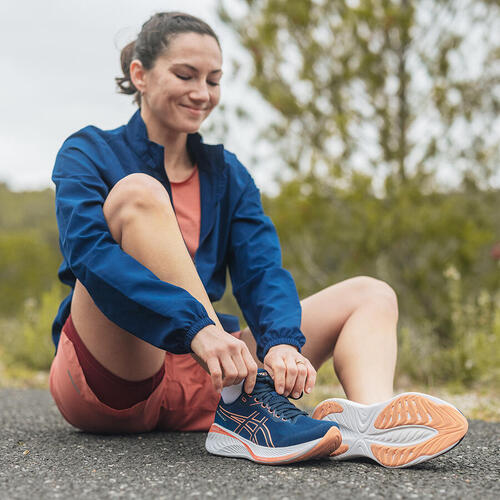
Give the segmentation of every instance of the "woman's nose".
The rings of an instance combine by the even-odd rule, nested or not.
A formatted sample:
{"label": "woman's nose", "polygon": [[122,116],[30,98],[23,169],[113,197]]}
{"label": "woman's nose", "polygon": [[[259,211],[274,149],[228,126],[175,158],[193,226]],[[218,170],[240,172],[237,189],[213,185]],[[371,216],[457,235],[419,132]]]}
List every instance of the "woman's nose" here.
{"label": "woman's nose", "polygon": [[210,94],[209,92],[208,85],[205,83],[200,83],[196,85],[196,87],[190,92],[190,97],[194,100],[202,102],[208,102],[210,98]]}

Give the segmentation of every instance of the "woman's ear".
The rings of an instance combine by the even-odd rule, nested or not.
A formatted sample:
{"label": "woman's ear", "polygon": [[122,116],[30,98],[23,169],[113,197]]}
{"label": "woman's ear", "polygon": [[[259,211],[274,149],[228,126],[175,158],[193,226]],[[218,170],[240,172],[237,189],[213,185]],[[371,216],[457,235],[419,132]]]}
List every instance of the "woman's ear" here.
{"label": "woman's ear", "polygon": [[137,59],[133,59],[130,64],[130,78],[135,87],[139,91],[140,95],[144,93],[146,85],[145,78],[146,71],[141,62]]}

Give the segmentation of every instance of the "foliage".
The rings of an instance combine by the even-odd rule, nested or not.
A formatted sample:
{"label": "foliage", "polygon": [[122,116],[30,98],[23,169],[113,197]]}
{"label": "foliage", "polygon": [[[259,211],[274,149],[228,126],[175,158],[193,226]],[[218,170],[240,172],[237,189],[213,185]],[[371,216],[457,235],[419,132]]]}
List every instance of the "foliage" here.
{"label": "foliage", "polygon": [[[500,229],[495,209],[500,203],[500,191],[481,191],[470,187],[452,192],[424,194],[420,189],[421,181],[411,179],[392,196],[378,197],[374,195],[369,178],[356,174],[350,187],[341,189],[309,176],[284,183],[278,197],[264,199],[266,210],[276,224],[283,251],[284,264],[294,276],[301,298],[332,284],[356,275],[370,275],[390,283],[398,294],[400,308],[401,344],[403,357],[408,354],[401,363],[413,377],[423,380],[433,377],[441,382],[452,378],[465,383],[480,380],[492,364],[480,363],[480,359],[489,348],[500,351],[500,338],[494,332],[494,314],[500,314],[500,306],[496,300],[500,289],[500,275],[498,265],[489,255],[492,244],[500,239]],[[450,292],[450,268],[460,276],[460,294]],[[458,353],[466,348],[477,365],[472,371],[464,368],[469,358]],[[484,306],[485,297],[492,297],[487,301],[490,313],[486,316]],[[443,356],[443,361],[437,362],[436,356]],[[472,349],[470,335],[475,337]]]}
{"label": "foliage", "polygon": [[500,291],[498,286],[496,292],[492,293],[482,288],[475,297],[464,297],[465,293],[461,276],[454,267],[449,267],[446,273],[448,281],[448,290],[451,306],[452,333],[453,337],[449,343],[443,357],[442,369],[448,377],[458,383],[468,384],[479,381],[487,383],[494,387],[500,387]]}
{"label": "foliage", "polygon": [[0,184],[0,360],[12,373],[29,370],[47,370],[55,352],[50,335],[52,323],[62,298],[61,286],[58,282],[57,271],[61,259],[58,247],[58,235],[54,210],[54,192],[51,188],[40,191],[13,192],[4,184]]}
{"label": "foliage", "polygon": [[400,332],[400,344],[398,364],[398,372],[414,380],[418,380],[432,386],[445,381],[459,388],[469,386],[498,387],[500,383],[500,291],[492,293],[482,289],[477,295],[465,299],[462,279],[455,267],[449,267],[445,273],[448,283],[447,289],[451,307],[451,322],[449,340],[446,346],[441,345],[432,331],[432,324],[428,322],[403,327]]}
{"label": "foliage", "polygon": [[[429,0],[355,0],[336,2],[325,0],[241,0],[237,3],[219,0],[219,15],[233,30],[253,61],[249,83],[276,113],[262,135],[282,162],[282,176],[279,196],[264,199],[266,208],[277,227],[282,245],[285,266],[292,272],[302,297],[348,277],[365,273],[390,283],[398,294],[401,312],[400,370],[421,381],[452,379],[465,384],[486,380],[498,360],[500,345],[497,322],[500,275],[497,263],[490,256],[491,248],[500,238],[500,191],[491,188],[500,164],[499,112],[500,106],[500,5],[486,0],[433,1]],[[455,270],[460,279],[451,281],[450,270]]]}
{"label": "foliage", "polygon": [[57,277],[57,269],[60,262],[60,257],[58,249],[58,236],[54,210],[54,193],[51,189],[18,193],[10,191],[5,184],[0,184],[0,316],[21,314],[25,301],[31,298],[39,298],[43,292],[49,290]]}
{"label": "foliage", "polygon": [[369,171],[380,177],[392,176],[403,183],[410,174],[446,170],[447,178],[456,176],[458,172],[486,183],[497,173],[500,157],[500,139],[498,135],[500,100],[500,5],[487,0],[416,0],[358,0],[342,1],[320,0],[241,0],[237,3],[219,0],[219,17],[234,30],[253,61],[249,83],[277,113],[277,117],[263,134],[283,159],[282,166],[296,172],[328,172],[334,176],[349,176],[353,170]]}
{"label": "foliage", "polygon": [[15,192],[10,190],[6,184],[0,182],[0,234],[2,235],[22,232],[24,234],[29,232],[33,238],[50,246],[54,251],[58,252],[58,233],[55,221],[55,194],[53,189],[49,188],[37,191],[31,191]]}
{"label": "foliage", "polygon": [[22,312],[22,308],[25,301],[31,298],[40,296],[44,291],[48,290],[56,278],[59,261],[59,257],[49,245],[33,230],[7,232],[0,235],[0,315],[14,315]]}
{"label": "foliage", "polygon": [[55,284],[49,290],[42,293],[39,299],[31,298],[25,302],[22,314],[14,318],[0,320],[0,326],[2,330],[1,344],[5,352],[4,361],[8,368],[13,366],[35,370],[48,370],[53,359],[55,350],[50,333],[52,327],[52,323],[63,296],[62,286]]}
{"label": "foliage", "polygon": [[423,194],[419,189],[420,181],[409,182],[392,197],[377,198],[371,190],[369,179],[357,174],[350,189],[338,189],[311,177],[293,180],[283,185],[279,196],[265,199],[266,209],[277,226],[283,250],[285,266],[292,270],[301,295],[308,295],[327,285],[357,274],[367,274],[389,281],[399,294],[403,316],[410,318],[431,318],[445,337],[450,315],[449,301],[446,297],[446,282],[443,273],[451,264],[458,269],[470,293],[477,293],[479,283],[490,291],[500,288],[500,277],[494,262],[488,254],[493,243],[500,238],[500,230],[494,207],[500,203],[500,193],[479,191]]}

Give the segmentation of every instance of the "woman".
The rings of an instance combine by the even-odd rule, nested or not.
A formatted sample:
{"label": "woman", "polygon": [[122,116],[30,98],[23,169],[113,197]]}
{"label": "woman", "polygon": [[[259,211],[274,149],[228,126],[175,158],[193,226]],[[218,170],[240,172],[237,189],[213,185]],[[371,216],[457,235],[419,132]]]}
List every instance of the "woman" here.
{"label": "woman", "polygon": [[[69,137],[59,151],[53,173],[61,248],[64,259],[58,275],[73,290],[62,303],[52,329],[57,350],[50,374],[51,392],[63,416],[74,426],[92,432],[142,432],[154,429],[191,431],[208,430],[207,450],[218,455],[240,456],[263,463],[283,463],[336,454],[338,458],[367,455],[385,466],[407,466],[438,455],[456,445],[466,432],[467,422],[453,406],[429,396],[408,393],[393,398],[393,380],[396,356],[397,297],[386,283],[366,277],[353,278],[331,286],[300,302],[291,275],[281,267],[281,254],[274,226],[262,211],[259,193],[248,171],[224,147],[205,145],[196,131],[219,102],[222,59],[218,38],[205,22],[183,13],[158,13],[145,23],[137,40],[123,49],[121,59],[124,77],[117,79],[121,92],[134,95],[139,108],[127,125],[108,132],[89,126]],[[318,406],[313,420],[287,400],[312,391],[318,367],[332,356],[338,377],[349,400],[329,400]],[[240,332],[236,317],[216,314],[211,304],[223,296],[227,267],[231,275],[233,291],[250,327]]]}

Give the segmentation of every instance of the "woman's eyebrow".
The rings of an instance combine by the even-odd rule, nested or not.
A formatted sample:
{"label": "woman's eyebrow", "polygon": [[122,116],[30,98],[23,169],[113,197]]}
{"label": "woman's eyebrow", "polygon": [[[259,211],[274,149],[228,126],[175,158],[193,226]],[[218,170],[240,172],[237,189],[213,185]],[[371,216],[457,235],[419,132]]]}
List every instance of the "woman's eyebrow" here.
{"label": "woman's eyebrow", "polygon": [[[198,72],[198,69],[195,67],[189,64],[185,63],[177,63],[173,65],[176,66],[183,66],[188,68],[193,71]],[[222,71],[221,69],[217,69],[209,72],[211,73],[209,74],[222,73]]]}

